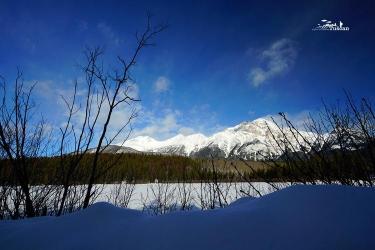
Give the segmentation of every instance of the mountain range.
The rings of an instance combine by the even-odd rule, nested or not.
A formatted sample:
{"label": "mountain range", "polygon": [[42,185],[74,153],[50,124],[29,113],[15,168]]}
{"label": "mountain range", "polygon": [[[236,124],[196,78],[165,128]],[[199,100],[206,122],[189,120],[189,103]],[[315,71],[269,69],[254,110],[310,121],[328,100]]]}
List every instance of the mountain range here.
{"label": "mountain range", "polygon": [[[114,152],[139,152],[156,154],[179,155],[193,157],[208,157],[212,156],[217,157],[229,158],[238,156],[244,159],[259,160],[269,157],[281,155],[281,151],[275,140],[280,140],[286,137],[298,150],[300,145],[294,135],[288,129],[281,129],[272,121],[264,118],[260,118],[253,121],[249,121],[243,122],[236,126],[227,128],[210,136],[206,136],[200,133],[188,135],[179,134],[171,138],[164,140],[157,140],[149,136],[139,136],[128,140],[122,145],[111,145],[110,150]],[[316,137],[311,132],[299,131],[301,135],[312,140]]]}

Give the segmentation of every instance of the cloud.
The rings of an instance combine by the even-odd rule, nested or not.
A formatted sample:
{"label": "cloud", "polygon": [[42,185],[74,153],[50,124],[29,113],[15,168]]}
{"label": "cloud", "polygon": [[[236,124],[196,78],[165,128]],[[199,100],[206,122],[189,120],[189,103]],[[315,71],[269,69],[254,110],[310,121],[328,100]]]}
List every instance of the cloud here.
{"label": "cloud", "polygon": [[[66,105],[63,98],[70,103],[72,101],[74,94],[74,84],[75,80],[68,79],[62,80],[64,81],[58,80],[44,79],[46,80],[31,80],[25,81],[26,87],[30,87],[36,83],[34,93],[39,105],[49,109],[54,110],[54,113],[59,114],[61,111],[66,109]],[[78,83],[79,82],[76,95],[78,99],[83,97],[86,93],[85,87],[82,83],[83,79],[78,79]]]}
{"label": "cloud", "polygon": [[[67,79],[63,84],[59,81],[49,80],[27,81],[27,86],[31,86],[34,82],[38,82],[35,89],[35,95],[38,106],[40,106],[44,114],[46,114],[48,118],[47,122],[53,122],[52,125],[58,133],[60,127],[64,127],[67,121],[69,113],[66,105],[62,97],[70,104],[72,103],[74,92],[74,81]],[[107,138],[113,137],[129,119],[130,116],[141,109],[140,103],[136,102],[130,105],[123,103],[117,106],[113,112],[107,132]],[[71,121],[76,130],[82,126],[85,118],[85,105],[87,92],[88,90],[84,79],[79,78],[76,96],[75,111]],[[109,109],[108,101],[104,103],[96,124],[96,133],[102,129],[107,117]],[[130,84],[127,94],[134,99],[139,99],[139,87],[135,84]],[[92,101],[91,120],[92,121],[98,109],[97,104],[97,98],[94,92],[90,97]],[[118,136],[118,140],[113,143],[121,143],[127,136],[130,131],[131,126],[129,126]],[[110,90],[110,95],[114,94]],[[122,91],[120,95],[125,95]]]}
{"label": "cloud", "polygon": [[261,52],[259,56],[261,60],[266,62],[265,67],[256,67],[252,69],[249,74],[249,79],[251,83],[254,87],[258,87],[276,76],[281,75],[289,71],[293,66],[298,54],[296,47],[296,43],[289,39],[283,38],[273,43],[270,47],[265,50]]}
{"label": "cloud", "polygon": [[[131,131],[134,118],[130,118],[135,114],[137,114],[142,107],[139,102],[130,102],[128,103],[124,102],[116,106],[111,115],[110,123],[109,123],[106,134],[106,138],[110,139],[114,137],[119,131],[123,130],[117,137],[113,143],[123,143],[124,139],[126,139]],[[76,105],[76,111],[73,118],[73,123],[75,127],[81,127],[84,121],[85,113],[85,106],[86,98],[78,98]],[[109,111],[109,103],[105,101],[100,111],[96,124],[96,135],[101,132],[107,119]],[[90,121],[91,122],[94,120],[95,116],[98,111],[98,100],[95,92],[90,97],[93,103],[91,112]],[[138,87],[135,83],[129,86],[128,96],[133,98],[138,99]],[[130,120],[131,120],[130,124],[122,130],[122,128]],[[117,99],[121,99],[125,93],[121,93]],[[112,91],[109,91],[109,94],[112,98],[113,94]],[[87,88],[84,93],[87,94]]]}
{"label": "cloud", "polygon": [[220,125],[217,120],[216,113],[211,111],[209,105],[202,105],[198,106],[194,106],[189,110],[184,113],[176,109],[164,108],[165,109],[149,110],[143,109],[140,113],[135,125],[136,129],[132,133],[131,137],[144,136],[149,136],[161,140],[170,138],[177,135],[177,134],[188,135],[195,133],[201,133],[206,135],[210,135],[224,129],[224,127]]}
{"label": "cloud", "polygon": [[225,127],[220,124],[218,120],[218,116],[216,112],[212,110],[211,106],[208,104],[203,104],[199,105],[196,105],[192,106],[185,116],[184,122],[190,126],[188,127],[193,127],[196,132],[202,133],[206,135],[210,135],[219,131],[223,130]]}
{"label": "cloud", "polygon": [[139,136],[143,136],[147,135],[157,139],[164,139],[169,138],[176,135],[182,126],[178,121],[178,116],[180,116],[180,112],[175,110],[164,110],[162,115],[157,115],[152,112],[148,112],[142,111],[141,118],[146,125],[140,129],[136,129],[133,134],[134,137]]}
{"label": "cloud", "polygon": [[167,77],[161,76],[154,82],[154,88],[155,92],[159,93],[166,92],[169,90],[170,86],[170,81]]}
{"label": "cloud", "polygon": [[121,43],[121,39],[119,37],[114,31],[111,26],[104,22],[99,22],[101,23],[98,23],[97,27],[100,32],[112,43],[116,45],[118,45]]}
{"label": "cloud", "polygon": [[196,133],[195,129],[188,127],[181,127],[178,131],[178,133],[184,135],[188,135]]}
{"label": "cloud", "polygon": [[[307,130],[306,125],[310,124],[312,120],[310,119],[315,119],[317,115],[317,111],[309,110],[304,110],[294,113],[286,112],[284,113],[289,121],[293,124],[293,126],[300,130]],[[284,119],[278,114],[275,114],[271,115],[267,115],[260,118],[263,118],[271,121],[273,117],[274,121],[281,126],[286,126]]]}
{"label": "cloud", "polygon": [[39,97],[50,100],[53,99],[57,100],[56,99],[58,92],[57,84],[55,84],[55,82],[51,80],[40,80],[38,81],[36,80],[26,81],[26,86],[30,86],[36,84],[35,86],[35,90],[36,94]]}

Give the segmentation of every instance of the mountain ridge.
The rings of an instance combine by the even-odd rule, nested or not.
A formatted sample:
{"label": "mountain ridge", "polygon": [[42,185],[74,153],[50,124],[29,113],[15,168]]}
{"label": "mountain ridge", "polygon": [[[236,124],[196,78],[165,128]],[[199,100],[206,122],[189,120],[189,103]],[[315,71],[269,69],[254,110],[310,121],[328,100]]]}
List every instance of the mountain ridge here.
{"label": "mountain ridge", "polygon": [[[274,138],[282,138],[283,132],[295,146],[300,146],[293,134],[289,131],[280,129],[273,121],[265,118],[259,118],[252,121],[246,121],[232,127],[227,128],[210,136],[206,136],[200,133],[185,135],[180,134],[165,140],[157,140],[149,136],[140,136],[127,140],[122,146],[133,149],[140,152],[149,153],[154,153],[172,155],[179,155],[193,157],[210,157],[210,156],[227,158],[239,156],[244,159],[255,160],[260,160],[266,157],[281,155],[282,153],[274,139]],[[313,140],[314,136],[311,132],[298,131],[304,136]]]}

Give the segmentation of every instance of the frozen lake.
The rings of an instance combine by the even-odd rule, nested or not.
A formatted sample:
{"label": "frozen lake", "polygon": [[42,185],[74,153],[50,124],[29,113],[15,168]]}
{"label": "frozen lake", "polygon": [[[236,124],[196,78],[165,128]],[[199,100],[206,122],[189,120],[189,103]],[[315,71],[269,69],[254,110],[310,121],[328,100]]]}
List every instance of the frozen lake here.
{"label": "frozen lake", "polygon": [[284,183],[275,183],[271,186],[270,184],[263,182],[254,182],[252,183],[239,182],[235,183],[158,183],[136,184],[135,185],[123,183],[121,184],[106,184],[97,186],[100,192],[96,199],[96,202],[103,201],[109,202],[119,206],[125,206],[129,208],[142,210],[147,206],[152,205],[164,207],[173,207],[190,206],[190,208],[206,209],[215,206],[224,206],[244,196],[251,196],[258,197],[274,191],[278,188],[282,189],[290,184]]}

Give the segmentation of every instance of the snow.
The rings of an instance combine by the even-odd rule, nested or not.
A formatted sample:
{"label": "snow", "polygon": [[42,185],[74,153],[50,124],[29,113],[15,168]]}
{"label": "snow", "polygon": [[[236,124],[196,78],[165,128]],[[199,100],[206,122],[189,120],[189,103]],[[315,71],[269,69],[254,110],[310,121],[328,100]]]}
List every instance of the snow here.
{"label": "snow", "polygon": [[[122,146],[127,146],[137,150],[146,152],[153,148],[160,147],[160,142],[148,136],[139,136],[137,137],[129,140]],[[118,144],[121,145],[123,144]]]}
{"label": "snow", "polygon": [[205,145],[207,142],[207,137],[202,134],[197,134],[187,135],[187,136],[180,134],[166,140],[162,141],[157,140],[152,138],[148,136],[140,136],[130,139],[125,142],[123,146],[130,147],[140,151],[147,152],[157,152],[161,148],[172,146],[185,146],[185,150],[189,153],[201,145]]}
{"label": "snow", "polygon": [[[135,184],[133,192],[127,208],[142,210],[145,204],[151,204],[159,193],[167,190],[167,197],[172,197],[169,200],[169,205],[173,205],[180,206],[182,198],[180,193],[180,189],[184,188],[189,197],[188,202],[195,207],[201,208],[201,198],[209,198],[207,197],[203,197],[202,190],[206,190],[215,184],[211,183],[184,183],[186,184],[178,183],[147,183],[143,184]],[[230,183],[222,182],[219,184],[225,198],[229,203],[245,195],[239,190],[242,190],[253,196],[258,196],[257,192],[251,188],[247,182],[232,182]],[[110,197],[111,191],[117,189],[120,184],[104,184],[103,186],[99,185],[95,186],[102,191],[96,200],[97,201],[112,201],[107,197]],[[263,195],[270,193],[276,190],[266,182],[253,182],[250,184],[254,187]],[[289,186],[289,183],[272,183],[279,189]]]}
{"label": "snow", "polygon": [[[271,120],[263,118],[259,118],[252,121],[243,122],[233,127],[227,128],[208,137],[202,134],[183,135],[179,134],[166,140],[156,140],[148,136],[142,136],[136,137],[125,142],[124,146],[145,152],[149,152],[179,154],[189,156],[193,153],[207,147],[216,146],[222,150],[227,157],[232,151],[236,154],[240,154],[242,152],[233,151],[234,147],[239,147],[243,145],[248,145],[243,149],[247,155],[258,154],[259,151],[264,153],[272,151],[272,154],[277,155],[281,153],[277,145],[274,141],[272,134],[277,137],[282,135],[278,126]],[[299,144],[293,134],[288,129],[284,129],[284,133],[297,149],[299,148]],[[303,136],[314,142],[317,136],[310,132],[300,131]],[[301,144],[305,144],[301,138],[299,138]],[[180,149],[183,151],[177,150],[172,150],[175,149]],[[269,130],[273,131],[271,134]]]}
{"label": "snow", "polygon": [[373,188],[337,186],[295,186],[284,189],[259,198],[242,198],[226,208],[207,211],[176,212],[160,216],[150,216],[135,210],[117,208],[107,203],[97,203],[85,210],[72,214],[59,217],[46,217],[15,221],[0,221],[0,245],[2,249],[142,249],[161,249],[165,250],[174,249],[213,249],[218,250],[229,249],[233,250],[238,249],[371,249],[375,244],[375,239],[372,235],[375,231],[375,214],[373,210],[375,203],[375,192]]}

